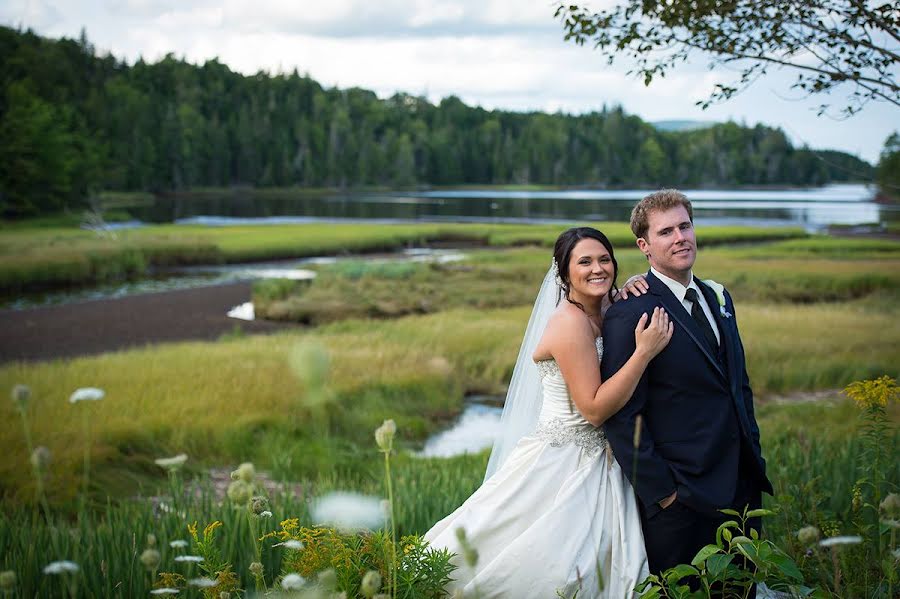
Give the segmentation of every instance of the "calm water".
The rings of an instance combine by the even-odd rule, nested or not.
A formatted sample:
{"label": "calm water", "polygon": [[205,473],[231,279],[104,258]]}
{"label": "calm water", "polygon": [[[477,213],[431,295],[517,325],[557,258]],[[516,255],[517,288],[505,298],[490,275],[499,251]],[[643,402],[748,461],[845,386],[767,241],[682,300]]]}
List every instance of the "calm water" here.
{"label": "calm water", "polygon": [[[249,191],[234,190],[218,195],[160,197],[153,205],[131,210],[137,218],[145,222],[172,222],[218,226],[249,223],[287,223],[347,220],[386,222],[424,221],[481,222],[555,222],[579,220],[626,221],[635,202],[649,192],[644,190],[503,191],[489,189],[372,193],[324,193],[320,195],[280,193],[275,197],[255,200]],[[862,185],[837,185],[822,188],[799,190],[685,190],[694,205],[696,219],[700,224],[799,225],[813,231],[832,224],[856,225],[900,221],[900,207],[880,205],[874,202],[874,191]]]}

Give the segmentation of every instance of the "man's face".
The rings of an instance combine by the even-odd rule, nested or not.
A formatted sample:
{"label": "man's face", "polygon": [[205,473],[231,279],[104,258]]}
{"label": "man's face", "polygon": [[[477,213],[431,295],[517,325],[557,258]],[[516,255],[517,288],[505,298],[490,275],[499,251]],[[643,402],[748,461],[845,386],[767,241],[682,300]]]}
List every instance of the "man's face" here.
{"label": "man's face", "polygon": [[665,210],[657,210],[650,213],[648,218],[649,226],[645,237],[637,239],[637,245],[648,259],[651,266],[663,274],[687,285],[690,281],[689,274],[695,261],[697,252],[694,228],[686,209],[683,205]]}

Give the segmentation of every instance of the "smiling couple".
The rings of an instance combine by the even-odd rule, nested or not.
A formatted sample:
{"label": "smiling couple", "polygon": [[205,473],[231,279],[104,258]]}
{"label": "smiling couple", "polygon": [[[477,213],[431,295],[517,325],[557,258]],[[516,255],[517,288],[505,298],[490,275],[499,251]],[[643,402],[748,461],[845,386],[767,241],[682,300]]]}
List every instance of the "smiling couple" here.
{"label": "smiling couple", "polygon": [[616,285],[618,267],[610,241],[602,232],[584,226],[563,232],[556,242],[551,267],[538,294],[508,392],[501,423],[502,433],[493,448],[484,484],[457,510],[436,524],[425,536],[434,547],[446,547],[457,554],[452,591],[481,598],[628,597],[649,572],[657,573],[679,563],[689,563],[699,549],[715,540],[715,530],[725,519],[719,508],[760,507],[762,492],[772,493],[761,452],[751,390],[731,296],[719,285],[696,278],[692,270],[697,254],[691,202],[678,190],[662,190],[646,196],[632,210],[631,228],[651,268],[648,273],[631,278],[620,292]]}

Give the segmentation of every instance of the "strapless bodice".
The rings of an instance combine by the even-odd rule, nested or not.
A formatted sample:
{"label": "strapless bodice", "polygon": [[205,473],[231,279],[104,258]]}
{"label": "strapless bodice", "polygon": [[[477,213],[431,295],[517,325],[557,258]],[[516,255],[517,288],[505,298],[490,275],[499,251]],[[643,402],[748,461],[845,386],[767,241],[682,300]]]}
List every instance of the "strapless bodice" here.
{"label": "strapless bodice", "polygon": [[[543,396],[536,434],[549,441],[551,445],[558,446],[573,443],[592,453],[599,451],[606,445],[605,435],[601,429],[590,424],[581,414],[571,400],[569,392],[557,362],[552,358],[535,362],[540,374],[543,391]],[[599,361],[602,357],[603,349],[602,337],[598,337],[595,342]]]}

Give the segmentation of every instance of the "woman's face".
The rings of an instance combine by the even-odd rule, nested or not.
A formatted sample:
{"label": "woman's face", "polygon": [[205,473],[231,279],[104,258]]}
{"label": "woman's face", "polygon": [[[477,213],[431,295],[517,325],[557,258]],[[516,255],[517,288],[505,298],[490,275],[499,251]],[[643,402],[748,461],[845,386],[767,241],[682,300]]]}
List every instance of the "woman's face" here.
{"label": "woman's face", "polygon": [[570,290],[570,296],[574,301],[579,301],[577,295],[586,298],[601,298],[609,292],[613,283],[614,273],[614,265],[609,252],[603,244],[593,238],[586,238],[579,241],[574,247],[570,256],[568,270]]}

